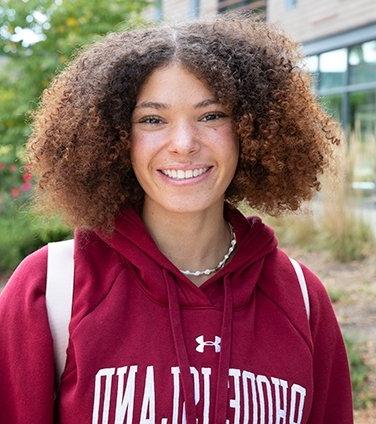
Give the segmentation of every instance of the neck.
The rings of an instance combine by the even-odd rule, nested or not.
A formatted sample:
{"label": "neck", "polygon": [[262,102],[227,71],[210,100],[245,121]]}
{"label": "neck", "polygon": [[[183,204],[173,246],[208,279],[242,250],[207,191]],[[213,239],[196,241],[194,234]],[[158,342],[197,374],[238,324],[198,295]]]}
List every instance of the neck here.
{"label": "neck", "polygon": [[[161,251],[179,270],[202,270],[215,267],[228,250],[231,239],[229,228],[223,217],[223,202],[209,209],[196,212],[182,213],[172,212],[158,207],[158,205],[151,205],[145,202],[143,210],[143,220],[151,235]],[[210,277],[210,275],[200,277],[188,276],[189,279],[198,285]]]}

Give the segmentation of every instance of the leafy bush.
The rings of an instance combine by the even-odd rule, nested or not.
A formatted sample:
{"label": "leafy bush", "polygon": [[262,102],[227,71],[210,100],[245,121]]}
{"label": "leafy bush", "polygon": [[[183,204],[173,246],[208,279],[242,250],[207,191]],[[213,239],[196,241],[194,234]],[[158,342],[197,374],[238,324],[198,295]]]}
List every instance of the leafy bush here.
{"label": "leafy bush", "polygon": [[34,216],[27,208],[8,203],[7,213],[0,214],[0,273],[7,273],[15,268],[24,257],[49,242],[61,240],[72,237],[70,230],[63,226],[61,222],[58,218],[50,219]]}
{"label": "leafy bush", "polygon": [[[0,275],[13,269],[27,254],[50,241],[63,239],[70,236],[70,232],[56,219],[49,220],[33,215],[22,205],[29,197],[32,184],[32,177],[29,170],[25,169],[24,144],[30,134],[30,112],[37,107],[42,92],[47,87],[54,76],[66,66],[82,46],[89,44],[110,32],[136,27],[145,22],[140,13],[151,3],[147,0],[111,0],[110,8],[107,0],[98,0],[94,2],[79,0],[65,2],[52,0],[32,1],[7,0],[1,8],[0,19],[0,27],[5,29],[0,39],[1,62],[0,67],[0,249]],[[19,27],[38,35],[39,41],[29,43],[17,34]]]}

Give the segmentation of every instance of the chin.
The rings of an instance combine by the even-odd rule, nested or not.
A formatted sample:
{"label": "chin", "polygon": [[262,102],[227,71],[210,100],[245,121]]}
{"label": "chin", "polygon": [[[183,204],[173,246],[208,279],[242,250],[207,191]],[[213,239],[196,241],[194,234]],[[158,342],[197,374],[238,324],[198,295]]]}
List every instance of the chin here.
{"label": "chin", "polygon": [[191,200],[185,199],[180,201],[175,199],[173,201],[159,202],[160,206],[167,211],[174,213],[195,213],[200,212],[221,206],[222,206],[223,202],[218,199],[213,200],[205,199],[201,200],[196,198]]}

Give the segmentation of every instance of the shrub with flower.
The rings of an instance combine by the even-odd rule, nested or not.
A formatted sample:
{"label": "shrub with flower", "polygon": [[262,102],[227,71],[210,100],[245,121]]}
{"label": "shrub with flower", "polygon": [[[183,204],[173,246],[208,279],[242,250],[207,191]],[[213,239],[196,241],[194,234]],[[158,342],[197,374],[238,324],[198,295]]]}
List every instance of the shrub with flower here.
{"label": "shrub with flower", "polygon": [[19,166],[13,163],[0,162],[0,207],[9,199],[14,201],[27,195],[27,194],[32,188],[32,175],[29,169],[26,167]]}

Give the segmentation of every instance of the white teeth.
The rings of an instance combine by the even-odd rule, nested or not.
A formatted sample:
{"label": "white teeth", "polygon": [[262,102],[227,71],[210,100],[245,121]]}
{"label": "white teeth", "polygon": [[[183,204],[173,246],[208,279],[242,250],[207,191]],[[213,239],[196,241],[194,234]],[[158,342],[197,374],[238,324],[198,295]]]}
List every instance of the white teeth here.
{"label": "white teeth", "polygon": [[165,169],[167,170],[162,170],[162,174],[163,173],[171,178],[180,180],[183,179],[188,179],[196,177],[206,172],[209,168],[201,168],[199,169],[194,169],[185,171],[183,170],[173,170]]}
{"label": "white teeth", "polygon": [[177,178],[180,179],[181,179],[185,178],[185,172],[181,170],[178,170],[177,173]]}

